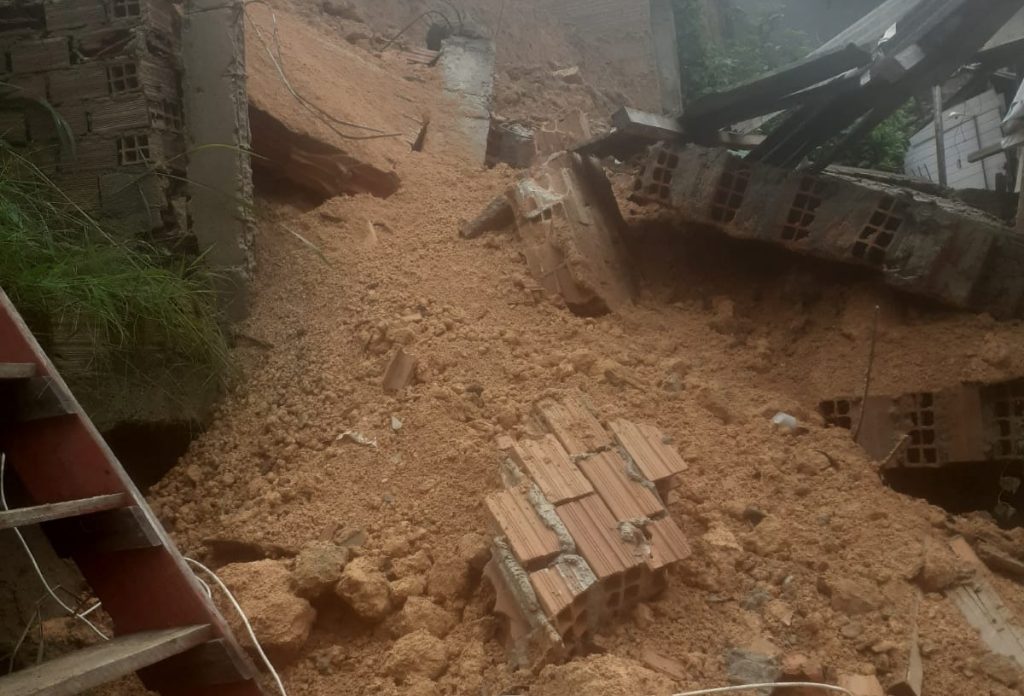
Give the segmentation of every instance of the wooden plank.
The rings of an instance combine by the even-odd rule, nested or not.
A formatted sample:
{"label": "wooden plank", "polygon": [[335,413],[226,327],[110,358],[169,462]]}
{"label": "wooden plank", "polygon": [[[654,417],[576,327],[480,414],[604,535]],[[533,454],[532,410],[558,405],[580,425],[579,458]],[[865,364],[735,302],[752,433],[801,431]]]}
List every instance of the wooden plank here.
{"label": "wooden plank", "polygon": [[0,363],[0,380],[10,380],[27,379],[35,376],[36,372],[36,365],[33,363]]}
{"label": "wooden plank", "polygon": [[59,556],[68,557],[84,554],[105,553],[158,547],[163,544],[160,536],[143,511],[137,505],[124,508],[109,510],[73,518],[56,520],[46,523],[43,528]]}
{"label": "wooden plank", "polygon": [[1024,563],[1010,556],[991,544],[983,541],[977,543],[977,554],[987,567],[993,571],[1001,573],[1019,580],[1024,579]]}
{"label": "wooden plank", "polygon": [[29,507],[12,509],[5,511],[0,511],[0,530],[15,527],[24,526],[114,509],[125,505],[129,499],[125,493],[109,494],[76,500],[52,503]]}
{"label": "wooden plank", "polygon": [[201,644],[210,638],[213,630],[207,624],[180,628],[149,631],[122,636],[0,678],[0,692],[5,696],[70,696],[117,679]]}
{"label": "wooden plank", "polygon": [[1012,659],[1024,669],[1024,631],[1014,623],[1014,616],[1001,599],[989,579],[989,572],[963,537],[956,537],[950,541],[950,547],[965,563],[975,569],[975,577],[967,583],[947,590],[946,594],[960,610],[966,620],[979,634],[981,639],[992,652]]}

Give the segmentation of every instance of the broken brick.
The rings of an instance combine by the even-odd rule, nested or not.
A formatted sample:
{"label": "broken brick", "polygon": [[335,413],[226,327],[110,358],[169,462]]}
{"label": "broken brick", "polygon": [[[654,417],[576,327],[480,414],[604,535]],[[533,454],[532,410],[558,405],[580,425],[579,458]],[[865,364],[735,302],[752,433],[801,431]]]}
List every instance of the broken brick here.
{"label": "broken brick", "polygon": [[533,480],[551,503],[558,504],[582,497],[595,491],[589,480],[572,461],[569,455],[554,436],[547,435],[540,440],[526,440],[516,443],[512,449],[512,458]]}
{"label": "broken brick", "polygon": [[515,488],[490,495],[486,500],[486,506],[497,528],[508,540],[509,545],[517,561],[527,568],[536,567],[545,563],[561,552],[561,548],[558,537],[541,516],[529,498],[530,484],[522,484]]}
{"label": "broken brick", "polygon": [[553,400],[544,400],[537,404],[537,410],[542,420],[572,457],[600,451],[612,445],[611,439],[601,425],[579,397],[567,397],[560,403]]}
{"label": "broken brick", "polygon": [[664,506],[650,485],[630,477],[627,463],[617,452],[604,452],[579,462],[579,467],[598,494],[618,520],[622,521],[653,516],[664,512]]}

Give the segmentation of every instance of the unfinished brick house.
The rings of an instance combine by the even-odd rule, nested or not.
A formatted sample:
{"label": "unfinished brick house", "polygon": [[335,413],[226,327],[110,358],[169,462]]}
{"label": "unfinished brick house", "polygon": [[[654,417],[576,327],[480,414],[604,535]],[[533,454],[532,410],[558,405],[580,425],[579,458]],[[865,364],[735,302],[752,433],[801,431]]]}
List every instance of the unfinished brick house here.
{"label": "unfinished brick house", "polygon": [[0,137],[26,153],[75,203],[126,239],[146,238],[185,255],[206,254],[206,262],[217,269],[228,315],[238,319],[245,313],[245,288],[252,271],[251,174],[248,153],[250,139],[244,75],[243,13],[240,4],[190,1],[181,5],[162,0],[4,0],[0,5],[0,52],[3,58],[1,81],[11,86],[3,91],[49,104],[66,122],[70,139],[61,135],[49,110],[43,104],[0,110]]}
{"label": "unfinished brick house", "polygon": [[42,107],[0,113],[5,139],[21,147],[82,208],[131,233],[148,229],[164,240],[181,236],[186,230],[183,176],[185,169],[180,66],[176,57],[180,52],[180,23],[176,7],[163,0],[78,0],[62,2],[5,3],[6,30],[0,34],[5,74],[1,79],[54,106],[69,126],[74,145],[62,144],[50,114]]}

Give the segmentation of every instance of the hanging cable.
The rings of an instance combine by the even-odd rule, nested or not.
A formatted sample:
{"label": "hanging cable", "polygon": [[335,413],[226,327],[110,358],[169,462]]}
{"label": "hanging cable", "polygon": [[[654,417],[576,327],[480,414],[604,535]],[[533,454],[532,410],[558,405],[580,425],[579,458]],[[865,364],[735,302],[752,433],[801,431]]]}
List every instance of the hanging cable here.
{"label": "hanging cable", "polygon": [[[400,137],[402,133],[388,133],[376,128],[342,120],[335,117],[303,96],[294,88],[285,71],[278,36],[276,12],[263,0],[248,0],[243,4],[242,12],[271,61],[284,85],[291,95],[307,110],[320,120],[338,136],[348,140],[367,140],[396,137]],[[271,15],[273,33],[272,33],[275,50],[271,49],[259,27],[249,14],[246,7],[251,4],[261,4],[267,7]],[[355,135],[343,132],[337,128],[335,124],[342,126],[370,131],[374,135]]]}
{"label": "hanging cable", "polygon": [[671,696],[706,696],[714,694],[734,693],[744,691],[750,691],[760,689],[773,689],[782,687],[805,688],[813,688],[843,694],[847,696],[856,696],[850,691],[842,687],[812,682],[774,682],[770,683],[750,684],[706,689],[676,693]]}
{"label": "hanging cable", "polygon": [[[105,640],[109,640],[109,637],[93,624],[89,619],[85,618],[87,613],[91,613],[96,607],[96,605],[83,613],[76,612],[57,595],[46,579],[37,561],[23,535],[17,527],[11,529],[18,539],[39,579],[49,596],[71,616],[81,621],[100,637]],[[4,512],[9,510],[5,496],[4,479],[6,459],[6,453],[0,453],[0,507]]]}
{"label": "hanging cable", "polygon": [[[246,615],[232,593],[219,577],[210,569],[201,563],[188,557],[184,557],[185,561],[202,571],[211,579],[226,596],[239,616],[257,652],[273,678],[282,696],[288,696],[280,677],[269,659],[264,652]],[[201,583],[206,584],[197,576]]]}

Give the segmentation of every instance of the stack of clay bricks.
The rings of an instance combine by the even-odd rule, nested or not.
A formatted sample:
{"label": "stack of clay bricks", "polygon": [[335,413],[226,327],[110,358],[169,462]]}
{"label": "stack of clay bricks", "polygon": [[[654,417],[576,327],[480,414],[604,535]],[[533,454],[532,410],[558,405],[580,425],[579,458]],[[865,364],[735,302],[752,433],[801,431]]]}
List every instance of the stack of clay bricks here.
{"label": "stack of clay bricks", "polygon": [[185,170],[179,59],[180,13],[169,0],[0,0],[4,30],[0,32],[0,80],[21,88],[21,94],[47,101],[62,115],[75,139],[74,149],[62,147],[49,111],[37,106],[0,109],[0,137],[28,153],[82,208],[131,233],[165,228],[185,230],[184,196],[178,176]]}
{"label": "stack of clay bricks", "polygon": [[536,408],[537,419],[549,432],[539,439],[514,441],[502,437],[503,475],[507,488],[485,499],[495,532],[491,560],[486,573],[496,591],[495,612],[506,619],[506,645],[513,661],[523,666],[576,653],[586,645],[597,629],[664,589],[667,568],[691,553],[686,538],[665,507],[665,497],[687,465],[659,429],[621,419],[602,425],[580,395],[561,399],[540,401]]}

